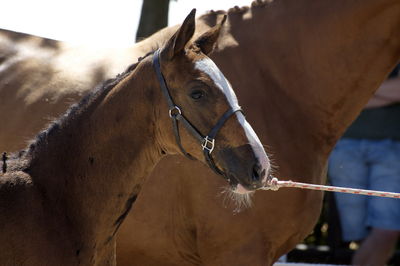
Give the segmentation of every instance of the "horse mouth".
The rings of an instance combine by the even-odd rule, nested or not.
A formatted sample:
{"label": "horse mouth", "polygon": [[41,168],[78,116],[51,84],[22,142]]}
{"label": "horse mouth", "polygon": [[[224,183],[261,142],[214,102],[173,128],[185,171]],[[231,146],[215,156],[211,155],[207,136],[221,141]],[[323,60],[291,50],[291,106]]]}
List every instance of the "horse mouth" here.
{"label": "horse mouth", "polygon": [[255,192],[256,188],[249,189],[248,186],[245,186],[240,183],[237,177],[229,173],[228,178],[227,178],[232,191],[235,193],[243,195],[244,194],[249,194]]}

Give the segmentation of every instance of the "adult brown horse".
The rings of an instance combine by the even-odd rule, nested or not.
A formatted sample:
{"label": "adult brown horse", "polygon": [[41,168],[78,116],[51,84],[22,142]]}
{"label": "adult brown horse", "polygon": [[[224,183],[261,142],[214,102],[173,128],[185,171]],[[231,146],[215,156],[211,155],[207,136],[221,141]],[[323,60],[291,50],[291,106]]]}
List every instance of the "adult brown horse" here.
{"label": "adult brown horse", "polygon": [[[232,10],[228,13],[229,31],[224,34],[218,50],[213,57],[225,71],[236,88],[247,115],[253,121],[257,131],[272,153],[274,162],[278,167],[275,174],[280,178],[320,184],[325,182],[325,168],[327,157],[338,138],[360,111],[374,91],[400,59],[400,0],[336,1],[300,1],[278,0],[271,3],[255,3],[250,9]],[[183,159],[169,158],[157,167],[143,189],[120,233],[117,249],[118,259],[121,265],[270,265],[280,256],[289,251],[310,233],[319,215],[323,193],[282,188],[279,192],[255,192],[253,207],[236,214],[224,202],[224,196],[219,196],[223,184],[208,170],[196,163],[185,164]],[[200,19],[212,25],[223,15],[214,13]]]}
{"label": "adult brown horse", "polygon": [[[217,67],[205,54],[211,52],[220,31],[221,23],[190,43],[195,30],[195,12],[192,11],[178,30],[161,49],[146,57],[113,80],[104,83],[67,112],[64,116],[39,135],[29,148],[4,163],[4,173],[0,174],[0,211],[1,217],[0,238],[1,244],[0,265],[115,265],[115,234],[129,211],[139,192],[143,181],[163,155],[180,153],[177,144],[182,145],[191,157],[206,162],[226,177],[231,179],[231,185],[251,190],[263,186],[262,175],[269,175],[269,164],[263,147],[242,114],[231,87]],[[170,118],[183,124],[189,132],[175,138],[170,126]],[[210,132],[205,143],[201,132]]]}
{"label": "adult brown horse", "polygon": [[[212,56],[234,85],[248,116],[254,121],[262,140],[268,144],[273,153],[278,177],[308,182],[324,183],[326,157],[338,138],[399,58],[400,9],[398,0],[335,1],[287,0],[277,0],[271,3],[257,1],[249,8],[231,10],[228,14],[229,29],[221,35],[218,49]],[[300,191],[290,189],[277,192],[256,192],[253,207],[234,215],[231,208],[225,208],[219,191],[215,186],[222,185],[210,172],[198,165],[187,165],[189,169],[180,170],[186,162],[173,158],[162,161],[134,206],[135,210],[121,229],[119,246],[121,263],[145,265],[190,265],[194,264],[237,265],[267,265],[289,250],[309,233],[319,213],[323,193]],[[68,93],[59,93],[58,82],[70,83],[70,76],[62,75],[66,70],[52,61],[42,60],[33,54],[27,61],[29,69],[24,68],[25,64],[13,64],[8,73],[15,73],[13,84],[8,86],[15,94],[8,98],[0,98],[0,102],[11,98],[9,108],[0,113],[2,123],[28,123],[42,119],[40,115],[52,115],[51,100],[66,99],[75,93],[71,85]],[[50,97],[41,114],[30,118],[31,108],[22,100],[27,99],[28,90],[22,91],[18,81],[30,78],[28,84],[37,82],[40,87],[50,87],[47,73],[52,73],[51,77],[56,90],[46,94],[60,97]],[[170,28],[140,43],[133,50],[123,52],[127,58],[138,50],[144,54],[159,41],[173,34]],[[59,42],[51,47],[47,46],[37,49],[53,51],[55,59],[82,50],[76,49],[67,50]],[[221,18],[220,13],[211,13],[198,19],[200,33]],[[32,133],[15,130],[12,134],[2,131],[14,145],[22,141],[18,134],[28,135]],[[8,119],[16,98],[21,100],[23,108],[15,119]],[[35,64],[49,64],[43,70],[43,76],[33,71]],[[96,61],[117,60],[120,56],[109,58],[98,54]],[[86,70],[94,60],[87,60],[80,55]],[[11,43],[20,47],[28,38]],[[106,64],[97,72],[108,74]],[[0,85],[4,85],[2,76],[5,71],[0,72]],[[84,79],[77,87],[84,88],[86,83]],[[3,148],[12,145],[0,141]],[[45,93],[39,99],[45,99]]]}

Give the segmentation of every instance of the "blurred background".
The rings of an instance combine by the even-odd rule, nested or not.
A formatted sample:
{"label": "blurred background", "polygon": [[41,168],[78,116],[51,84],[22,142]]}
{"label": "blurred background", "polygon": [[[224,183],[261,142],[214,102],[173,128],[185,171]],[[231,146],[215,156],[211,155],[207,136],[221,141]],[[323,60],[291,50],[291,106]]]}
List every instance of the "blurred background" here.
{"label": "blurred background", "polygon": [[[139,34],[138,39],[148,36],[148,33],[167,26],[181,23],[192,8],[196,8],[198,16],[211,9],[217,10],[222,9],[227,9],[236,5],[241,6],[250,4],[251,0],[167,0],[56,0],[14,0],[1,2],[0,28],[32,34],[53,39],[72,42],[78,44],[88,44],[95,43],[102,46],[127,46],[135,42],[137,31]],[[139,21],[142,27],[138,31]]]}

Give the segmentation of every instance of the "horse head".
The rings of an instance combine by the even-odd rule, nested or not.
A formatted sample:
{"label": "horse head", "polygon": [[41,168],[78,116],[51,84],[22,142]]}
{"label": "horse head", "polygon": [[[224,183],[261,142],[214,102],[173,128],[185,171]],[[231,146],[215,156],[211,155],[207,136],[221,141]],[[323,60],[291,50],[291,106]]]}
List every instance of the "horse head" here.
{"label": "horse head", "polygon": [[[227,179],[234,191],[243,194],[257,189],[263,186],[270,172],[270,165],[269,160],[258,137],[246,119],[230,84],[215,64],[207,55],[212,52],[216,44],[221,28],[225,21],[226,17],[217,25],[191,42],[195,29],[195,10],[192,10],[176,33],[169,39],[163,47],[154,53],[152,61],[159,85],[166,99],[160,119],[163,129],[159,130],[163,145],[168,153],[181,153],[192,159],[197,159],[208,164],[213,171]],[[173,129],[171,129],[170,120],[172,120]]]}

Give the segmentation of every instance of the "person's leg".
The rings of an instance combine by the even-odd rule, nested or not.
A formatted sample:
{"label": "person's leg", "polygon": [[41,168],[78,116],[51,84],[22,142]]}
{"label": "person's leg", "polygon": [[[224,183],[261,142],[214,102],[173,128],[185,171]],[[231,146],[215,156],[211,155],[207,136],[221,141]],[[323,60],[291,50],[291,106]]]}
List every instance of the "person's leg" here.
{"label": "person's leg", "polygon": [[[341,139],[337,144],[335,148],[330,155],[328,167],[328,176],[332,185],[356,188],[367,188],[368,182],[368,170],[363,153],[362,144],[361,140],[345,139]],[[362,240],[368,233],[366,224],[367,210],[367,197],[365,196],[356,195],[341,193],[335,193],[334,195],[340,219],[343,241],[351,241]]]}
{"label": "person's leg", "polygon": [[[355,254],[353,260],[353,265],[385,265],[392,255],[400,233],[400,201],[397,199],[392,199],[377,197],[370,197],[368,201],[368,213],[367,224],[372,227],[372,231],[362,243],[360,247]],[[400,142],[387,141],[370,141],[368,157],[370,166],[370,172],[369,189],[376,190],[396,192],[400,192]]]}
{"label": "person's leg", "polygon": [[399,231],[387,230],[385,229],[373,228],[368,236],[362,243],[359,248],[354,255],[352,261],[352,265],[371,266],[376,266],[385,265],[392,255],[400,233]]}

